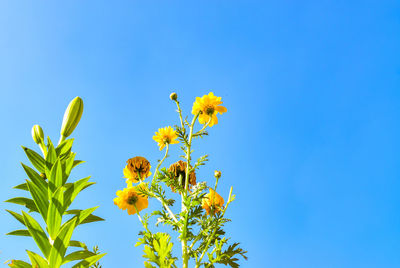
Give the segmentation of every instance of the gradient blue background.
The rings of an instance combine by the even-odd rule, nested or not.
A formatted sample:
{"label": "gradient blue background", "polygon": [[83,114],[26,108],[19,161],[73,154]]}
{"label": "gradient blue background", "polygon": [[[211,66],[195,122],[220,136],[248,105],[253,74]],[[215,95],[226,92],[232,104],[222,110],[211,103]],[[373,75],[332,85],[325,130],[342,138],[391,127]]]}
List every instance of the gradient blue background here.
{"label": "gradient blue background", "polygon": [[[400,5],[398,1],[103,1],[8,1],[0,1],[0,98],[1,140],[0,198],[5,200],[18,194],[11,187],[24,181],[24,174],[19,162],[28,162],[19,145],[35,147],[30,134],[31,125],[41,124],[46,134],[57,140],[64,110],[70,100],[79,94],[84,100],[85,110],[80,124],[73,135],[76,139],[74,150],[87,162],[75,170],[74,179],[92,174],[97,184],[77,198],[76,207],[101,206],[96,213],[107,221],[80,227],[75,236],[91,246],[98,244],[101,250],[109,254],[102,260],[103,267],[142,267],[141,249],[133,247],[140,226],[135,216],[129,216],[112,204],[115,191],[123,187],[122,170],[127,158],[142,154],[154,163],[162,156],[151,136],[157,128],[178,123],[174,105],[167,97],[173,89],[178,93],[185,113],[189,114],[194,98],[212,91],[223,99],[228,111],[210,131],[211,135],[195,145],[195,156],[210,152],[210,163],[197,176],[212,183],[212,171],[217,168],[223,171],[220,192],[226,196],[232,184],[237,197],[227,215],[234,220],[226,228],[249,252],[249,258],[241,267],[400,267],[400,141]],[[0,203],[0,262],[15,258],[27,259],[24,248],[38,251],[29,238],[4,236],[20,224],[3,210],[20,208],[11,204]]]}

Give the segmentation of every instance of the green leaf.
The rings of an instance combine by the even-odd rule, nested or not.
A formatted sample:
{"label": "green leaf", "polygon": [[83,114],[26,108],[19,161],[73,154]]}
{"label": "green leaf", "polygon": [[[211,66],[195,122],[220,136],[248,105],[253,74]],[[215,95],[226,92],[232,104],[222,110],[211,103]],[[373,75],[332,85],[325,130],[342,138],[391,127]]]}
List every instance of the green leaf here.
{"label": "green leaf", "polygon": [[13,189],[18,189],[28,191],[28,188],[26,183],[21,183],[23,184],[20,184],[16,186],[13,187]]}
{"label": "green leaf", "polygon": [[96,254],[90,251],[86,250],[80,250],[82,251],[77,251],[73,252],[65,257],[63,260],[63,264],[73,261],[85,259],[92,256],[96,255]]}
{"label": "green leaf", "polygon": [[74,161],[76,154],[77,153],[72,153],[64,160],[66,161],[62,161],[63,175],[63,184],[65,184],[72,170]]}
{"label": "green leaf", "polygon": [[32,268],[32,265],[24,261],[18,260],[12,260],[12,267],[19,268]]}
{"label": "green leaf", "polygon": [[39,212],[39,211],[36,206],[35,202],[31,199],[23,197],[16,197],[5,201],[5,202],[17,204],[22,205],[29,209],[30,211]]}
{"label": "green leaf", "polygon": [[90,179],[90,175],[89,177],[84,178],[77,181],[73,183],[65,190],[64,195],[64,209],[66,210],[73,201],[79,192],[81,191],[90,184],[92,184],[87,181]]}
{"label": "green leaf", "polygon": [[63,180],[63,173],[61,164],[59,159],[57,159],[55,163],[53,165],[50,172],[50,176],[48,177],[50,190],[53,192],[59,187],[62,186]]}
{"label": "green leaf", "polygon": [[49,256],[51,246],[45,233],[37,221],[32,217],[28,214],[22,211],[23,215],[25,224],[28,228],[29,232],[42,252],[46,258]]}
{"label": "green leaf", "polygon": [[73,266],[72,268],[77,268],[90,267],[88,266],[92,265],[102,258],[102,257],[106,255],[106,253],[101,254],[97,255],[96,255],[86,258],[82,261]]}
{"label": "green leaf", "polygon": [[[104,219],[95,215],[91,214],[84,217],[86,218],[83,218],[85,212],[81,210],[69,210],[64,213],[66,214],[70,214],[79,215],[79,224],[83,224],[100,221],[104,221]],[[99,207],[94,208],[95,209]]]}
{"label": "green leaf", "polygon": [[44,173],[45,171],[45,161],[42,156],[39,155],[39,154],[32,150],[23,146],[22,147],[26,154],[28,158],[32,164],[40,173]]}
{"label": "green leaf", "polygon": [[85,243],[79,241],[73,240],[71,240],[69,244],[70,247],[79,247],[87,250],[87,247]]}
{"label": "green leaf", "polygon": [[49,137],[47,137],[48,142],[47,147],[48,147],[48,151],[46,157],[46,163],[48,170],[52,166],[57,159],[57,155],[54,146]]}
{"label": "green leaf", "polygon": [[62,220],[62,216],[64,212],[63,205],[63,187],[59,187],[53,195],[50,202],[48,211],[47,220],[47,224],[48,230],[50,237],[54,240],[58,233],[59,232]]}
{"label": "green leaf", "polygon": [[47,194],[44,193],[40,191],[40,189],[33,183],[27,180],[27,182],[28,188],[37,207],[44,220],[46,221],[47,217],[48,209],[49,204]]}
{"label": "green leaf", "polygon": [[73,163],[73,168],[79,165],[80,164],[84,163],[86,161],[80,160],[74,160]]}
{"label": "green leaf", "polygon": [[74,139],[69,139],[65,140],[57,146],[56,150],[56,154],[59,158],[63,158],[65,156],[70,154]]}
{"label": "green leaf", "polygon": [[31,236],[28,230],[27,230],[21,229],[23,230],[17,230],[7,233],[6,235],[24,236]]}
{"label": "green leaf", "polygon": [[44,268],[48,268],[49,267],[47,261],[41,256],[36,253],[32,252],[33,251],[26,250],[29,257],[32,263],[32,267]]}
{"label": "green leaf", "polygon": [[54,268],[58,268],[62,263],[63,258],[68,247],[73,231],[75,227],[75,219],[64,225],[63,225],[63,226],[54,242],[54,246],[52,247],[50,252],[49,261],[50,267]]}
{"label": "green leaf", "polygon": [[46,195],[47,193],[47,182],[35,171],[31,168],[21,163],[26,173],[31,180],[38,188],[42,193]]}
{"label": "green leaf", "polygon": [[25,225],[25,223],[22,215],[13,211],[9,210],[5,210],[9,213],[16,219],[21,223],[24,225]]}

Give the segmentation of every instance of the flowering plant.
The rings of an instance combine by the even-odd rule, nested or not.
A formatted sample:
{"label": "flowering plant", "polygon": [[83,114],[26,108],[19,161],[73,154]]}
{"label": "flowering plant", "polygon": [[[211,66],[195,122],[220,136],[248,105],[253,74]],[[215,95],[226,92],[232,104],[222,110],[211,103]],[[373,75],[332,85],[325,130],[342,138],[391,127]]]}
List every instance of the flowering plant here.
{"label": "flowering plant", "polygon": [[[216,264],[224,264],[233,267],[239,267],[237,255],[241,256],[247,260],[246,251],[239,247],[239,243],[231,243],[222,227],[230,220],[224,216],[228,207],[235,199],[231,187],[226,203],[222,196],[216,192],[221,172],[214,171],[215,182],[212,187],[207,186],[207,182],[197,182],[196,171],[208,161],[208,155],[200,156],[196,162],[192,163],[192,146],[194,139],[208,135],[207,128],[218,124],[218,115],[228,111],[222,104],[221,97],[216,97],[212,92],[202,97],[197,97],[192,108],[193,118],[190,122],[183,118],[176,92],[169,96],[176,104],[180,124],[159,129],[153,138],[157,143],[160,150],[165,150],[164,156],[157,164],[152,179],[147,179],[152,175],[150,162],[143,157],[137,156],[129,159],[123,171],[127,185],[125,189],[117,191],[114,203],[120,208],[127,211],[129,215],[136,214],[143,226],[137,246],[144,245],[145,268],[156,267],[177,267],[178,257],[174,256],[172,237],[169,233],[153,231],[150,225],[150,218],[156,217],[156,227],[160,224],[170,226],[177,234],[177,238],[181,245],[181,255],[182,267],[212,267]],[[182,159],[166,168],[163,164],[168,155],[170,145],[180,143],[183,154]],[[153,198],[159,201],[160,209],[141,215],[141,211],[148,208],[148,198]],[[168,186],[175,194],[172,198],[168,197],[165,190]],[[180,210],[175,213],[176,207],[176,198],[180,199]],[[195,132],[195,125],[197,121],[203,126]]]}
{"label": "flowering plant", "polygon": [[[24,229],[12,231],[7,235],[27,236],[33,238],[42,254],[41,255],[32,251],[26,250],[31,263],[20,260],[11,260],[8,266],[20,268],[57,268],[65,264],[78,261],[73,267],[100,267],[97,261],[106,254],[99,254],[97,246],[91,252],[84,243],[76,240],[71,240],[74,231],[79,225],[104,220],[92,214],[98,207],[83,209],[69,209],[73,201],[80,192],[95,183],[89,181],[90,176],[73,182],[69,181],[69,177],[73,168],[85,161],[75,160],[76,153],[72,152],[73,139],[67,139],[73,132],[80,120],[83,110],[83,101],[77,96],[69,105],[65,112],[60,134],[60,139],[58,145],[54,146],[50,138],[48,138],[45,145],[43,129],[37,124],[32,129],[33,140],[37,143],[41,151],[42,155],[26,147],[22,147],[33,167],[21,164],[27,176],[25,182],[14,187],[27,193],[29,197],[16,197],[5,201],[23,206],[29,211],[20,213],[8,210],[11,215],[23,225]],[[40,217],[45,224],[40,224]],[[74,248],[79,250],[70,251]]]}

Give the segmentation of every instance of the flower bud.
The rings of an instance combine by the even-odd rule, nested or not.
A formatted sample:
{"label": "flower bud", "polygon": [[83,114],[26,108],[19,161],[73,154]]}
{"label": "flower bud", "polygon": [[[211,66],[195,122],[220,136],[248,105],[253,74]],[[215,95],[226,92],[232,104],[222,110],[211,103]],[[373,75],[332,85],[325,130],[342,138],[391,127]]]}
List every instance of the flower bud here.
{"label": "flower bud", "polygon": [[32,137],[36,144],[41,144],[44,140],[44,134],[42,128],[38,125],[34,125],[32,128],[31,135],[32,133]]}
{"label": "flower bud", "polygon": [[75,97],[69,104],[64,114],[61,130],[61,136],[66,138],[66,137],[70,136],[78,124],[82,115],[83,111],[83,102],[81,98],[79,97]]}
{"label": "flower bud", "polygon": [[171,100],[176,101],[177,99],[177,93],[174,92],[170,94],[170,98]]}
{"label": "flower bud", "polygon": [[219,179],[221,176],[221,172],[219,171],[215,171],[214,175],[216,179],[217,177]]}

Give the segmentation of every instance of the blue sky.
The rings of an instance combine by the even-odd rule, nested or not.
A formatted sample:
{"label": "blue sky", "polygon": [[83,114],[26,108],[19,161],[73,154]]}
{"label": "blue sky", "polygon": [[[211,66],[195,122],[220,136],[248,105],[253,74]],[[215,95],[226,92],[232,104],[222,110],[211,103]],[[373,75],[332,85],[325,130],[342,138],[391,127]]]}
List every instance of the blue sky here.
{"label": "blue sky", "polygon": [[[400,123],[400,4],[396,1],[247,1],[93,1],[46,2],[42,1],[1,1],[0,6],[0,94],[1,143],[0,198],[5,200],[18,194],[11,187],[23,181],[24,177],[20,162],[28,162],[19,146],[35,147],[29,131],[34,124],[41,124],[46,134],[57,141],[64,109],[74,96],[81,96],[85,104],[83,119],[73,135],[78,158],[88,162],[76,169],[75,178],[91,175],[97,184],[80,195],[76,207],[100,206],[97,213],[107,221],[80,227],[75,236],[91,246],[97,244],[107,255],[102,261],[103,267],[142,267],[141,248],[133,248],[140,227],[137,218],[117,209],[112,202],[116,191],[124,186],[121,172],[127,158],[137,155],[145,156],[153,163],[162,156],[151,136],[160,127],[176,124],[175,108],[168,98],[170,91],[178,92],[185,113],[189,113],[194,99],[211,91],[222,97],[228,112],[220,117],[220,123],[210,130],[210,136],[195,145],[195,157],[209,152],[211,161],[197,176],[209,182],[215,168],[223,172],[220,191],[227,196],[231,184],[237,197],[227,215],[234,220],[226,226],[233,239],[249,251],[249,261],[240,263],[245,267],[400,267],[400,157]],[[10,204],[0,202],[0,262],[15,258],[27,259],[25,248],[38,251],[29,238],[2,235],[20,226],[3,209],[20,209]],[[176,160],[177,151],[173,150],[167,165]]]}

